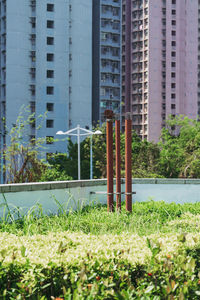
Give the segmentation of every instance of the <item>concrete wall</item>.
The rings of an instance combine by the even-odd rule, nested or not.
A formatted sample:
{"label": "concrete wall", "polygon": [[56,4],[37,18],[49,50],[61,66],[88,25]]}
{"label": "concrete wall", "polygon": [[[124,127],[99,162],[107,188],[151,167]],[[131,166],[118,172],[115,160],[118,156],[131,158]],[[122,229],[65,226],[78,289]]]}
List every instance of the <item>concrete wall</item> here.
{"label": "concrete wall", "polygon": [[[68,211],[71,209],[78,209],[84,205],[95,203],[99,203],[106,204],[107,200],[106,193],[96,194],[94,192],[106,192],[107,188],[106,179],[100,180],[69,181],[61,182],[35,183],[0,185],[0,217],[8,213],[5,203],[5,199],[11,211],[15,211],[15,215],[17,218],[17,208],[20,214],[25,213],[29,210],[35,208],[39,203],[42,206],[44,213],[56,213],[61,206],[64,210]],[[172,202],[179,203],[184,203],[188,202],[193,203],[200,201],[200,180],[186,179],[132,179],[133,191],[137,193],[133,197],[133,202],[139,202],[152,200],[157,201],[163,200],[168,203]],[[123,179],[122,184],[122,191],[125,191],[125,182]],[[123,196],[121,200],[125,200]]]}

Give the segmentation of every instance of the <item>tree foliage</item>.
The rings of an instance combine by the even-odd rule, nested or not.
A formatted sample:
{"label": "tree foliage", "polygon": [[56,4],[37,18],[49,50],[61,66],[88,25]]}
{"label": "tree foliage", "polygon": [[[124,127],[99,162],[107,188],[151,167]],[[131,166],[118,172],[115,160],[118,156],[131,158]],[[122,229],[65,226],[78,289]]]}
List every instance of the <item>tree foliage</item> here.
{"label": "tree foliage", "polygon": [[[16,122],[8,133],[7,136],[7,143],[2,150],[1,154],[3,159],[5,163],[3,167],[4,174],[6,183],[17,183],[38,181],[42,174],[45,169],[45,165],[38,157],[38,153],[42,154],[41,153],[44,148],[45,139],[41,138],[35,139],[36,138],[30,139],[28,134],[30,127],[35,121],[35,115],[30,113],[29,109],[22,106],[22,108]],[[42,116],[37,117],[42,122]],[[39,127],[41,124],[37,126]]]}
{"label": "tree foliage", "polygon": [[200,122],[196,120],[192,120],[187,117],[182,116],[178,116],[175,118],[171,118],[167,123],[168,126],[162,130],[161,139],[159,143],[160,151],[160,171],[165,177],[169,177],[192,178],[200,178]]}
{"label": "tree foliage", "polygon": [[[184,178],[200,178],[200,122],[188,118],[183,116],[168,119],[166,128],[163,128],[159,143],[155,143],[141,140],[133,130],[132,134],[132,176],[140,178],[149,177]],[[68,139],[68,150],[66,154],[60,153],[52,154],[47,163],[40,159],[42,151],[45,150],[46,139],[42,138],[29,140],[23,137],[28,136],[27,129],[35,119],[34,115],[29,114],[26,120],[21,113],[9,134],[10,141],[4,150],[3,157],[6,162],[6,182],[9,183],[41,181],[48,181],[78,179],[78,148],[77,144]],[[90,136],[85,139],[81,142],[81,179],[90,179],[90,147],[92,138],[93,160],[93,178],[106,178],[106,127],[104,124],[101,128],[98,126],[92,130],[101,130],[103,134]],[[125,134],[121,132],[121,158],[122,178],[125,174]],[[113,140],[114,160],[115,158],[115,131],[113,134]],[[114,172],[115,170],[115,160],[114,162]]]}
{"label": "tree foliage", "polygon": [[[185,178],[200,178],[200,122],[183,116],[179,116],[174,118],[169,118],[166,128],[163,128],[159,143],[155,143],[141,140],[133,130],[132,134],[132,176],[140,178],[148,177]],[[93,178],[106,178],[106,130],[105,125],[101,128],[96,128],[101,130],[103,134],[101,135],[93,135]],[[63,154],[58,154],[60,161],[57,161],[67,172],[72,178],[77,179],[77,143],[73,144],[69,141],[68,155],[65,155],[66,163],[62,160]],[[90,159],[90,138],[86,138],[81,144],[81,170],[82,178],[87,179],[89,178]],[[125,134],[121,132],[121,156],[122,176],[125,176]],[[114,131],[113,136],[114,145],[113,146],[115,159],[115,133]],[[114,171],[115,169],[115,161],[114,163]]]}

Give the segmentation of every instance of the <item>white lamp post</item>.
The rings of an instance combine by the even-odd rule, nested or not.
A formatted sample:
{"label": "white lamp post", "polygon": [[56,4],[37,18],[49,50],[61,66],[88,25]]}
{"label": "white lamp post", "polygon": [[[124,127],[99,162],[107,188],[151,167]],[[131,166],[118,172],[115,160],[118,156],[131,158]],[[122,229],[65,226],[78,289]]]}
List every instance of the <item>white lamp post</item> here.
{"label": "white lamp post", "polygon": [[[91,136],[95,134],[101,134],[103,133],[99,130],[98,130],[94,132],[90,130],[83,128],[80,127],[80,125],[77,125],[77,127],[73,129],[69,130],[65,132],[61,131],[59,131],[55,134],[60,135],[66,135],[77,136],[78,152],[78,180],[82,179],[81,178],[81,174],[80,157],[80,137],[82,136],[86,136],[91,135]],[[91,138],[90,147],[90,179],[92,179],[92,175],[93,171],[92,166],[92,140]],[[82,130],[85,133],[81,133]],[[74,133],[75,132],[77,133]]]}

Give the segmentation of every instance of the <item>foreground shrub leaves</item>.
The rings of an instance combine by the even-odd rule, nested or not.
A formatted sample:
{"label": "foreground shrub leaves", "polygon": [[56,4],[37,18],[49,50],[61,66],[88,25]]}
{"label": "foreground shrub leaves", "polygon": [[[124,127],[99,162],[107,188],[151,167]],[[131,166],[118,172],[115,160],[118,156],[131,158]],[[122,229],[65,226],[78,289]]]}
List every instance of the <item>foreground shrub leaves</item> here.
{"label": "foreground shrub leaves", "polygon": [[[123,234],[123,236],[109,236],[98,237],[81,234],[73,234],[68,232],[45,236],[19,237],[7,234],[7,240],[2,241],[1,246],[6,247],[1,250],[0,275],[0,294],[3,299],[83,299],[179,299],[199,299],[200,291],[200,271],[199,256],[200,250],[199,239],[200,235],[185,235],[184,239],[179,235],[158,236],[154,235],[147,238]],[[49,260],[43,258],[42,248],[49,247],[48,242],[50,246],[54,245],[54,251],[45,253]],[[35,259],[36,251],[40,252],[42,258]],[[134,251],[140,251],[142,258]],[[141,244],[136,247],[139,240]],[[66,259],[69,255],[70,260]]]}

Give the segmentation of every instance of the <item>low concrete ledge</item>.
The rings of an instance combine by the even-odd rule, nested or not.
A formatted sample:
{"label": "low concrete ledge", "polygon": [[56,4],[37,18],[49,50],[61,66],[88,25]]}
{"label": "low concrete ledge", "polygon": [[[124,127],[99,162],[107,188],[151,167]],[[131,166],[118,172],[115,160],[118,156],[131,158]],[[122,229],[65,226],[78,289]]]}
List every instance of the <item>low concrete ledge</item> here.
{"label": "low concrete ledge", "polygon": [[85,180],[77,181],[79,180],[71,181],[58,181],[48,182],[28,183],[8,184],[1,184],[0,187],[0,193],[7,193],[11,192],[12,193],[14,192],[31,191],[54,190],[57,189],[67,189],[79,187],[100,186],[106,185],[108,180],[104,179],[100,179],[98,180]]}
{"label": "low concrete ledge", "polygon": [[[0,193],[18,192],[27,191],[36,191],[49,190],[66,189],[82,187],[86,187],[105,186],[107,185],[107,179],[94,179],[92,180],[85,180],[63,181],[45,182],[31,183],[9,184],[1,184],[0,187]],[[155,178],[133,178],[132,180],[132,184],[153,184],[191,184],[200,185],[200,179],[175,179]],[[126,183],[124,177],[121,181],[122,185]],[[114,179],[114,185],[116,181]]]}
{"label": "low concrete ledge", "polygon": [[[77,209],[82,205],[88,205],[92,203],[98,203],[107,204],[107,180],[103,179],[93,180],[68,181],[43,182],[35,183],[13,184],[0,185],[0,218],[4,215],[5,209],[9,208],[14,211],[16,207],[21,209],[25,213],[31,208],[40,204],[43,208],[45,213],[56,213],[61,205],[66,210]],[[142,179],[140,178],[134,178],[132,181],[132,190],[137,193],[133,195],[133,202],[142,202],[151,200],[158,201],[164,201],[167,203],[175,202],[176,203],[193,203],[200,202],[200,179],[175,179],[153,178]],[[124,193],[125,189],[125,180],[123,177],[122,182],[122,192]],[[124,194],[122,196],[122,201],[126,200]],[[114,184],[116,183],[114,179]]]}
{"label": "low concrete ledge", "polygon": [[[165,178],[133,178],[132,180],[132,184],[200,184],[200,179],[189,179],[169,178],[171,179]],[[125,183],[125,179],[123,179],[124,181]]]}

